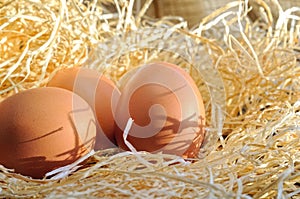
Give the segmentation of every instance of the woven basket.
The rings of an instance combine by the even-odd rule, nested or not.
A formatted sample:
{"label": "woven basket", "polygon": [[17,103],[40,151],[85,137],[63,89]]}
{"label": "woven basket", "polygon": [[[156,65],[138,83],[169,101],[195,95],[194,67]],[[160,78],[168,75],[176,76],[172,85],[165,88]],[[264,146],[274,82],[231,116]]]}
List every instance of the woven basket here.
{"label": "woven basket", "polygon": [[[204,0],[154,0],[147,13],[147,15],[153,17],[160,18],[164,16],[180,16],[184,18],[184,19],[188,21],[190,27],[197,25],[201,20],[204,17],[210,14],[217,9],[222,7],[233,1],[231,0],[210,0],[212,1]],[[279,3],[283,10],[296,6],[300,6],[300,0],[278,0],[278,4]],[[265,0],[266,4],[270,7],[274,16],[278,16],[277,0]],[[253,11],[257,13],[254,14],[255,18],[259,17],[259,9],[260,5],[258,4],[256,0],[249,0],[249,4],[254,7]],[[146,0],[140,0],[139,4],[142,5]]]}
{"label": "woven basket", "polygon": [[202,18],[208,15],[213,11],[221,7],[230,2],[232,1],[228,0],[215,0],[211,1],[195,0],[154,0],[148,11],[148,15],[153,17],[160,18],[164,16],[180,16],[187,20],[189,24],[189,26],[193,26],[200,22]]}

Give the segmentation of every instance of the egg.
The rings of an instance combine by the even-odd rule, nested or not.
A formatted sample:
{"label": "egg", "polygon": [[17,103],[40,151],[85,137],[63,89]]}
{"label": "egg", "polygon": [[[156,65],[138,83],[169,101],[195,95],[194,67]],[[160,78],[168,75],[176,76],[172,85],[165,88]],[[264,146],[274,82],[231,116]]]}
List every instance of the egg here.
{"label": "egg", "polygon": [[169,63],[161,62],[144,65],[136,69],[128,76],[121,80],[123,84],[115,118],[117,125],[115,134],[118,145],[125,150],[130,150],[124,141],[124,131],[130,117],[134,121],[129,131],[126,139],[136,150],[156,153],[160,152],[164,153],[173,154],[188,158],[195,158],[198,154],[205,135],[205,109],[201,95],[195,83],[188,73],[179,67]]}
{"label": "egg", "polygon": [[92,150],[95,143],[96,131],[95,118],[92,110],[86,101],[76,94],[61,88],[46,88],[45,87],[31,89],[15,94],[7,98],[0,103],[0,163],[6,167],[12,169],[17,173],[36,178],[43,178],[46,173],[60,167],[72,163]]}
{"label": "egg", "polygon": [[49,87],[58,87],[66,89],[75,92],[88,102],[93,109],[97,120],[97,135],[95,147],[95,150],[104,149],[114,147],[116,143],[114,133],[115,128],[114,113],[116,106],[112,106],[116,104],[120,96],[120,92],[113,82],[97,71],[92,69],[80,67],[73,67],[71,68],[62,69],[55,73],[53,77],[50,80],[47,85]]}

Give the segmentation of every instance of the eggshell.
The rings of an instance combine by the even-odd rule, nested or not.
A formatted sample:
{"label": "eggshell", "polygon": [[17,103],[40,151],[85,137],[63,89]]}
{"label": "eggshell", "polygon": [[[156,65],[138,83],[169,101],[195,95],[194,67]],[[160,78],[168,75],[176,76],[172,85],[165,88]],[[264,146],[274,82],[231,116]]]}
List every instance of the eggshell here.
{"label": "eggshell", "polygon": [[175,65],[168,63],[155,63],[142,66],[135,70],[135,72],[131,72],[131,77],[126,77],[122,82],[121,89],[121,96],[118,104],[115,118],[118,126],[115,133],[118,145],[123,149],[128,150],[128,148],[124,141],[124,130],[130,117],[135,121],[129,131],[127,139],[129,143],[139,151],[160,152],[178,155],[185,157],[192,158],[197,157],[201,145],[205,134],[204,128],[205,124],[205,111],[203,101],[200,93],[193,79],[182,69]]}
{"label": "eggshell", "polygon": [[75,92],[88,102],[93,109],[95,113],[98,122],[97,129],[97,137],[95,146],[95,150],[103,149],[107,148],[114,147],[116,143],[114,133],[115,127],[115,123],[113,113],[117,107],[113,107],[113,104],[117,104],[117,102],[120,96],[120,92],[113,82],[97,71],[92,69],[86,68],[74,67],[60,70],[54,75],[48,83],[47,86],[52,87],[58,87],[66,89]]}
{"label": "eggshell", "polygon": [[96,134],[95,118],[92,110],[88,104],[79,96],[67,90],[58,88],[37,88],[24,91],[9,97],[0,103],[0,163],[6,167],[13,169],[18,173],[35,178],[43,178],[45,173],[62,166],[68,165],[92,150],[94,146]]}

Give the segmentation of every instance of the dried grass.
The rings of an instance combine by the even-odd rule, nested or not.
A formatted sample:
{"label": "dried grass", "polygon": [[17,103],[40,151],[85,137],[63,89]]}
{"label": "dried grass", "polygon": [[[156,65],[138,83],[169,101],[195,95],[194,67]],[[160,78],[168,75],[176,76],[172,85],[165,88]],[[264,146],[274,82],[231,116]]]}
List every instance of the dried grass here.
{"label": "dried grass", "polygon": [[[300,37],[299,8],[284,10],[278,5],[280,11],[278,19],[274,18],[266,2],[255,0],[261,7],[261,20],[251,21],[247,15],[251,8],[246,3],[238,1],[230,3],[203,19],[195,29],[188,29],[185,20],[180,17],[167,17],[154,21],[143,14],[152,1],[148,1],[139,11],[133,8],[133,1],[107,1],[100,3],[96,1],[83,2],[78,0],[67,1],[61,0],[42,1],[32,0],[11,1],[1,0],[0,7],[0,100],[25,89],[44,86],[53,72],[61,68],[90,64],[88,67],[97,68],[116,81],[129,70],[140,64],[157,60],[163,60],[175,63],[188,70],[197,83],[204,97],[208,114],[212,119],[208,121],[212,132],[219,133],[218,141],[212,143],[205,156],[192,163],[174,155],[126,152],[110,149],[96,152],[83,167],[68,177],[57,180],[35,180],[16,174],[6,168],[0,167],[0,197],[5,198],[148,198],[283,198],[300,197],[300,100],[299,36]],[[150,37],[143,50],[142,38],[131,48],[140,47],[131,51],[122,50],[112,51],[119,48],[116,38],[133,38],[142,33]],[[203,56],[209,55],[213,64],[199,64],[182,55],[195,55],[194,49],[201,50]],[[177,35],[185,36],[195,43],[201,42],[204,48],[195,48],[193,43],[186,42],[191,48],[185,46],[181,47],[173,42]],[[225,97],[222,88],[217,88],[221,95],[213,94],[214,84],[225,87],[226,101],[211,96]],[[218,69],[224,83],[214,82],[218,75],[207,73]],[[214,105],[220,105],[226,118],[216,114]],[[178,53],[163,50],[166,46],[170,48],[174,47]],[[164,48],[146,48],[152,42],[155,47],[161,46]],[[195,69],[200,65],[200,72],[207,72],[201,76]],[[104,51],[113,53],[100,55]],[[169,39],[162,39],[159,35]],[[170,32],[162,30],[174,30]],[[223,124],[220,118],[225,120]],[[224,101],[225,107],[221,106]]]}

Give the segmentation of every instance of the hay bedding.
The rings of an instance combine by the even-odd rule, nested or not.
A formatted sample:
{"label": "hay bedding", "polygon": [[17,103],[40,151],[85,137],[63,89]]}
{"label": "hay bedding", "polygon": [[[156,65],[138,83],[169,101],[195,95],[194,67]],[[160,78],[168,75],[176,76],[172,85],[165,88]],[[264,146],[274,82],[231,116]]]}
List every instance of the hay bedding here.
{"label": "hay bedding", "polygon": [[[97,152],[89,158],[85,165],[67,177],[56,180],[34,180],[14,173],[10,170],[0,167],[0,197],[5,198],[151,198],[300,198],[300,138],[300,83],[299,14],[300,8],[281,9],[280,5],[276,4],[279,11],[279,18],[274,18],[268,4],[263,1],[250,1],[259,7],[258,19],[252,22],[247,15],[252,9],[242,2],[232,2],[221,8],[202,20],[197,27],[189,29],[185,20],[180,17],[166,17],[154,20],[146,16],[145,12],[151,1],[147,1],[141,9],[135,9],[133,1],[106,1],[101,3],[96,1],[39,1],[35,0],[7,1],[1,0],[0,5],[0,88],[1,100],[19,91],[31,88],[44,86],[56,69],[94,63],[92,51],[102,42],[106,42],[111,38],[120,33],[124,35],[131,31],[140,30],[146,27],[178,28],[181,34],[189,36],[196,42],[202,42],[213,63],[213,68],[218,69],[223,80],[226,97],[224,112],[225,119],[221,134],[217,142],[213,142],[208,154],[193,163],[176,156],[164,154],[151,154],[143,152],[124,152],[112,149]],[[191,64],[170,53],[153,49],[139,49],[121,56],[104,67],[106,74],[116,81],[132,66],[155,60],[164,60],[176,63],[183,67],[189,68]],[[211,101],[204,83],[191,70],[190,72],[203,92],[208,115],[212,114],[210,105],[217,99]]]}

